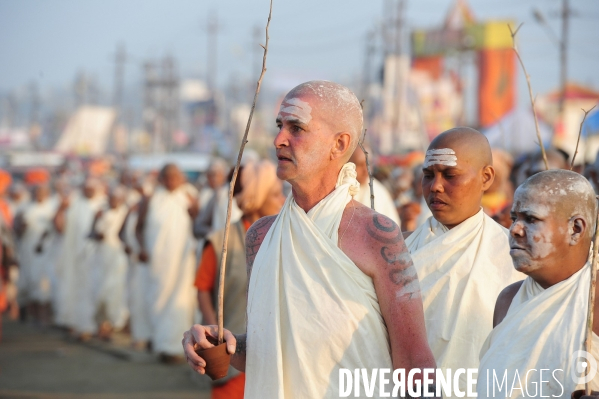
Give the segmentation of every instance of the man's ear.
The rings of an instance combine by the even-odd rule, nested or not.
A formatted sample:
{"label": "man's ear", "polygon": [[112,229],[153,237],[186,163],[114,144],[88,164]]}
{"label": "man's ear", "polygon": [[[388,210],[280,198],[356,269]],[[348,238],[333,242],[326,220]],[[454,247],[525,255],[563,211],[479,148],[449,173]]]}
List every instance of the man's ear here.
{"label": "man's ear", "polygon": [[484,192],[490,188],[494,181],[495,175],[495,171],[493,167],[494,166],[488,165],[483,168],[482,173],[482,180],[483,184],[482,188]]}
{"label": "man's ear", "polygon": [[582,241],[587,234],[587,230],[589,226],[586,220],[579,215],[574,215],[576,216],[571,217],[569,221],[569,225],[570,245],[576,245]]}
{"label": "man's ear", "polygon": [[334,145],[331,151],[331,160],[347,156],[348,151],[350,150],[351,136],[348,132],[340,132],[335,135]]}

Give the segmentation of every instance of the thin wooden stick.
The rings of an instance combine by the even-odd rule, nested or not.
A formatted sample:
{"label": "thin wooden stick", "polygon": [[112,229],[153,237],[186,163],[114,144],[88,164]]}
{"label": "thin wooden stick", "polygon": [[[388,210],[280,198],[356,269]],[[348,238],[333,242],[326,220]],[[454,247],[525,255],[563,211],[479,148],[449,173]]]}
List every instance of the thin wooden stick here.
{"label": "thin wooden stick", "polygon": [[366,138],[367,129],[365,129],[363,135],[362,140],[358,142],[358,143],[364,154],[368,173],[369,177],[370,197],[371,203],[371,209],[375,211],[374,201],[375,197],[374,196],[373,181],[374,179],[372,174],[371,171],[368,158],[369,153],[366,150],[364,146],[365,136]]}
{"label": "thin wooden stick", "polygon": [[267,69],[266,64],[268,50],[269,36],[269,26],[271,21],[273,0],[270,0],[270,5],[268,18],[265,30],[265,34],[266,40],[265,45],[259,44],[264,50],[262,68],[257,84],[250,113],[242,141],[240,147],[235,168],[231,179],[228,198],[228,203],[221,259],[220,266],[218,302],[218,344],[222,344],[224,340],[223,313],[224,301],[224,288],[227,250],[234,188],[238,174],[243,153],[245,146],[248,141],[247,139],[261,86],[264,75]]}
{"label": "thin wooden stick", "polygon": [[[593,327],[595,296],[597,272],[597,267],[599,247],[599,212],[597,212],[595,231],[593,241],[593,253],[591,267],[591,279],[588,303],[588,308],[586,329],[585,350],[586,352],[591,353],[592,347],[592,337]],[[591,390],[590,383],[588,380],[585,384],[586,395],[591,395]],[[599,200],[597,209],[599,210]]]}
{"label": "thin wooden stick", "polygon": [[[578,149],[581,136],[582,132],[583,125],[585,121],[588,114],[589,113],[597,106],[595,104],[590,110],[586,111],[583,108],[582,111],[584,112],[584,116],[582,121],[580,125],[579,131],[575,152],[573,155],[571,163],[570,170],[571,171],[573,170],[575,158],[578,152]],[[584,164],[584,159],[583,162]]]}
{"label": "thin wooden stick", "polygon": [[518,26],[517,30],[513,32],[511,26],[508,24],[513,43],[513,49],[516,54],[524,73],[527,82],[530,99],[535,123],[536,132],[539,143],[541,150],[542,156],[546,169],[549,170],[549,168],[545,150],[544,145],[542,141],[536,112],[535,107],[535,98],[534,100],[529,76],[526,70],[525,66],[521,57],[516,47],[515,37],[517,33],[523,24],[523,23]]}

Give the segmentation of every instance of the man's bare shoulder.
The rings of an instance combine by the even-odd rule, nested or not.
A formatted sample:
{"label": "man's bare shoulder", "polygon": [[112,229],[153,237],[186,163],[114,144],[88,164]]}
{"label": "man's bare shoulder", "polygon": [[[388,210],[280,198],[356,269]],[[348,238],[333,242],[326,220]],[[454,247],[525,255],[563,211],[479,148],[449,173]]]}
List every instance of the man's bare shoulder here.
{"label": "man's bare shoulder", "polygon": [[263,217],[250,226],[246,233],[246,263],[249,275],[253,266],[253,263],[263,241],[270,228],[276,219],[277,215]]}
{"label": "man's bare shoulder", "polygon": [[519,290],[524,281],[524,280],[513,283],[502,290],[498,296],[495,307],[493,319],[493,328],[499,324],[504,319],[515,296]]}
{"label": "man's bare shoulder", "polygon": [[371,276],[374,270],[370,270],[382,260],[390,264],[399,260],[398,256],[404,252],[405,246],[402,234],[398,225],[389,218],[353,200],[346,208],[339,228],[340,244],[341,248],[360,269]]}

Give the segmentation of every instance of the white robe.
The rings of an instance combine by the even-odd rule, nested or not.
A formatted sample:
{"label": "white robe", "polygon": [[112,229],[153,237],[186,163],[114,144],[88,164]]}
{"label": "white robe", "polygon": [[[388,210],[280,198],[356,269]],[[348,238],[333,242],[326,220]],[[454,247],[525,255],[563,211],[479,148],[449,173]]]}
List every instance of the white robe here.
{"label": "white robe", "polygon": [[[389,192],[385,186],[376,179],[373,179],[374,204],[376,212],[388,217],[397,224],[401,226],[399,215],[395,206],[395,204]],[[364,205],[371,208],[370,187],[367,181],[365,184],[360,184],[360,191],[355,195],[354,199]]]}
{"label": "white robe", "polygon": [[[549,396],[569,398],[574,389],[585,389],[573,380],[571,373],[575,359],[574,352],[584,350],[584,342],[590,280],[590,266],[588,264],[566,280],[545,289],[530,277],[526,279],[513,299],[505,318],[490,334],[481,351],[481,361],[477,389],[478,397],[487,397],[487,388],[492,398],[494,388],[496,396],[515,398],[531,396],[537,390],[537,396]],[[493,369],[500,382],[507,369],[507,396],[505,384],[501,394],[497,384],[493,387]],[[591,353],[595,359],[599,361],[599,340],[594,333]],[[511,390],[517,369],[523,390]],[[592,381],[591,386],[593,390],[599,390],[599,372]],[[543,376],[544,383],[540,383],[540,369],[550,369]],[[528,370],[537,369],[529,373],[527,377]],[[487,372],[490,377],[487,381]]]}
{"label": "white robe", "polygon": [[[352,199],[348,191],[359,184],[355,178],[355,166],[349,162],[341,169],[336,189],[306,214],[290,195],[266,236],[256,257],[249,284],[245,398],[339,398],[339,369],[372,368],[392,368],[388,333],[383,320],[372,279],[363,273],[338,246],[338,229],[345,206]],[[380,391],[376,382],[375,395]]]}
{"label": "white robe", "polygon": [[93,318],[86,317],[95,307],[92,276],[89,259],[92,246],[89,237],[96,212],[102,207],[105,201],[105,196],[97,196],[91,199],[80,196],[76,196],[66,213],[66,224],[60,258],[57,273],[59,292],[57,322],[61,325],[73,328],[80,332],[94,332],[96,328]]}
{"label": "white robe", "polygon": [[97,300],[97,306],[104,305],[107,318],[113,327],[118,330],[125,326],[129,313],[127,302],[127,257],[118,235],[127,214],[127,207],[123,205],[118,208],[105,210],[97,222],[96,231],[104,236],[102,241],[97,244],[99,263],[94,266],[99,268],[100,280],[100,291]]}
{"label": "white robe", "polygon": [[150,340],[152,336],[152,328],[150,310],[151,299],[149,293],[150,280],[149,265],[139,261],[138,256],[140,250],[135,231],[138,218],[138,211],[131,211],[127,218],[124,231],[125,241],[131,250],[131,254],[128,256],[129,268],[129,300],[131,331],[132,339],[137,342],[146,342]]}
{"label": "white robe", "polygon": [[162,188],[157,189],[150,199],[144,234],[146,247],[149,252],[150,276],[151,281],[150,294],[153,299],[152,307],[153,343],[154,351],[171,355],[179,355],[183,353],[181,345],[181,336],[193,321],[193,314],[196,304],[193,282],[195,267],[194,244],[191,219],[188,213],[189,203],[186,187],[182,186],[172,192]]}
{"label": "white robe", "polygon": [[[450,230],[431,217],[405,240],[411,254],[420,282],[428,341],[439,368],[455,370],[459,368],[478,368],[480,349],[492,328],[492,318],[497,297],[503,288],[516,281],[522,280],[525,276],[515,270],[509,252],[508,231],[486,215],[481,211]],[[463,373],[460,383],[462,390],[466,388],[466,375]]]}
{"label": "white robe", "polygon": [[54,262],[51,249],[46,241],[43,246],[43,253],[37,253],[36,250],[43,234],[49,232],[53,229],[52,222],[56,212],[56,204],[49,199],[40,203],[36,201],[29,203],[22,211],[22,217],[26,226],[24,234],[20,239],[18,248],[20,265],[19,282],[19,289],[27,300],[45,303],[49,303],[52,297],[52,285],[54,278]]}

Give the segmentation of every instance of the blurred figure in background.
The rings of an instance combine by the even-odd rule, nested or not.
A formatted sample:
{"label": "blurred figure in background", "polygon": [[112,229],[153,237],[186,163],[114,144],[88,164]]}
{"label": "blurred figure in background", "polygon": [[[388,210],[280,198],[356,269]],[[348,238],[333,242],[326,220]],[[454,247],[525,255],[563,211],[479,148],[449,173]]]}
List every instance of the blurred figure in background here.
{"label": "blurred figure in background", "polygon": [[31,200],[31,196],[24,183],[20,181],[15,181],[10,187],[9,192],[8,201],[11,213],[13,217],[15,216],[25,208]]}
{"label": "blurred figure in background", "polygon": [[[369,175],[365,155],[361,148],[357,147],[349,161],[356,165],[357,179],[360,184],[360,191],[354,196],[354,200],[359,202],[368,207],[371,207],[371,196],[369,182]],[[383,215],[388,217],[400,226],[399,215],[392,198],[386,187],[379,181],[373,178],[374,209]]]}
{"label": "blurred figure in background", "polygon": [[136,227],[138,220],[140,204],[150,196],[153,190],[153,182],[148,175],[144,178],[140,177],[134,180],[133,187],[140,195],[140,201],[131,207],[121,230],[119,236],[124,244],[129,266],[129,295],[128,295],[130,314],[130,322],[133,348],[140,350],[147,348],[152,336],[152,329],[150,309],[151,298],[149,297],[150,277],[148,264],[139,260],[140,247],[136,235]]}
{"label": "blurred figure in background", "polygon": [[57,266],[58,292],[56,315],[56,324],[70,328],[73,331],[77,331],[81,339],[89,339],[96,328],[94,322],[80,317],[89,314],[89,306],[93,307],[93,299],[91,298],[90,273],[88,261],[90,246],[89,234],[91,230],[95,215],[105,202],[103,188],[98,180],[93,178],[88,178],[84,182],[80,193],[71,200],[65,197],[58,210],[54,220],[55,229],[63,236],[63,245]]}
{"label": "blurred figure in background", "polygon": [[109,339],[113,330],[118,331],[125,327],[129,314],[127,302],[127,258],[122,243],[119,238],[119,232],[123,225],[128,209],[125,203],[128,190],[123,186],[118,186],[111,189],[108,196],[108,208],[98,212],[91,235],[93,239],[97,241],[95,259],[92,272],[95,274],[94,283],[99,288],[92,318],[98,311],[101,317],[98,333],[101,339]]}
{"label": "blurred figure in background", "polygon": [[[246,328],[246,304],[247,276],[245,246],[245,233],[251,225],[262,217],[278,214],[285,200],[282,183],[276,176],[276,166],[268,160],[256,162],[250,162],[240,169],[234,192],[236,201],[242,212],[242,218],[230,226],[227,250],[224,310],[224,327],[234,333],[243,334]],[[203,316],[203,324],[217,324],[217,301],[224,228],[208,235],[195,281],[199,306]],[[230,366],[227,378],[213,382],[212,399],[228,398],[227,399],[243,398],[245,379],[245,375]]]}
{"label": "blurred figure in background", "polygon": [[0,314],[7,310],[11,318],[15,319],[19,317],[19,307],[17,299],[17,285],[19,272],[16,257],[16,244],[12,228],[13,218],[7,198],[8,189],[12,181],[11,175],[0,168]]}
{"label": "blurred figure in background", "polygon": [[[228,169],[227,163],[222,158],[215,158],[212,162],[206,174],[208,187],[203,190],[201,196],[201,212],[194,224],[194,234],[196,238],[202,239],[206,237],[210,232],[222,229],[225,223],[227,211],[228,203],[229,186],[227,177]],[[231,215],[231,223],[238,221],[241,216],[241,211],[233,201]],[[208,198],[208,202],[203,202]]]}
{"label": "blurred figure in background", "polygon": [[48,184],[41,184],[34,187],[33,192],[33,201],[26,206],[15,218],[15,232],[19,240],[18,252],[20,261],[19,292],[20,306],[27,308],[27,315],[31,320],[44,326],[48,326],[51,322],[51,310],[52,288],[55,277],[54,263],[51,257],[52,253],[44,245],[44,240],[52,226],[52,222],[56,212],[56,204],[50,199],[50,188]]}
{"label": "blurred figure in background", "polygon": [[[570,168],[568,161],[569,155],[562,150],[554,148],[547,148],[545,149],[549,170],[558,169],[563,169],[565,170]],[[542,171],[546,170],[546,168],[542,155],[540,150],[530,156],[530,165],[528,170],[527,177],[531,176]]]}
{"label": "blurred figure in background", "polygon": [[411,187],[412,201],[406,203],[399,208],[400,216],[402,222],[401,227],[402,231],[413,231],[425,222],[432,214],[422,194],[422,177],[423,175],[422,164],[417,164],[411,169],[413,177]]}
{"label": "blurred figure in background", "polygon": [[197,199],[191,198],[185,177],[178,167],[173,164],[167,164],[160,172],[159,181],[160,185],[151,196],[141,206],[136,231],[140,248],[139,261],[149,263],[151,284],[149,294],[153,301],[152,306],[153,350],[160,354],[161,361],[168,363],[182,362],[181,333],[192,323],[195,306],[195,292],[192,284],[195,268],[195,243],[192,233],[192,217],[188,211],[197,205]]}

